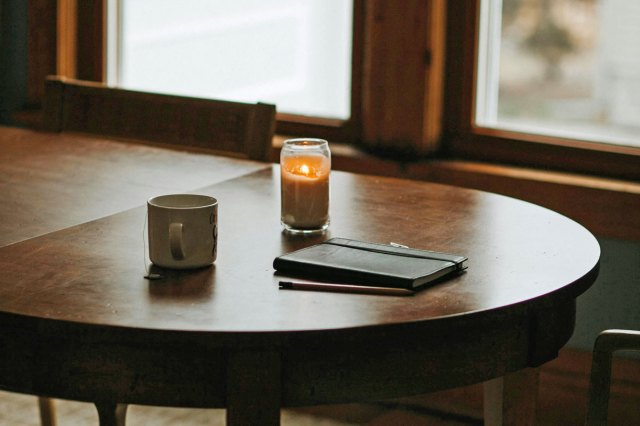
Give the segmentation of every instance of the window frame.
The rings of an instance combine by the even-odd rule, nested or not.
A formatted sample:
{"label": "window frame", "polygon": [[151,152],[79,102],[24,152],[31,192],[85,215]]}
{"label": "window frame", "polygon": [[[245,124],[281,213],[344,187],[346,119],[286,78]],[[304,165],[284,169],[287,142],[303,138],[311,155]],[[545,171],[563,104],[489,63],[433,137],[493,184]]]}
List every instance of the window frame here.
{"label": "window frame", "polygon": [[29,109],[41,107],[45,90],[45,80],[48,75],[58,75],[92,81],[105,81],[105,60],[106,0],[29,0],[27,13],[28,37],[27,102]]}
{"label": "window frame", "polygon": [[[457,159],[569,172],[636,181],[640,181],[640,148],[635,148],[480,127],[474,124],[475,87],[480,0],[449,1],[443,0],[405,0],[398,2],[383,0],[354,0],[353,27],[351,117],[346,121],[279,114],[276,131],[280,134],[314,136],[362,147],[385,158],[406,163],[428,158]],[[28,88],[30,103],[37,104],[42,98],[45,75],[59,73],[63,65],[67,66],[67,76],[86,80],[105,81],[106,19],[107,0],[30,0],[30,14],[30,31],[38,33],[40,39],[56,40],[54,47],[49,44],[30,47]],[[60,27],[60,21],[77,19],[77,36],[75,40]]]}
{"label": "window frame", "polygon": [[640,148],[592,142],[482,127],[475,124],[475,107],[478,48],[480,0],[448,2],[447,17],[447,52],[457,52],[447,55],[445,87],[446,98],[444,109],[442,152],[445,156],[478,161],[530,167],[539,169],[563,171],[629,180],[640,180]]}
{"label": "window frame", "polygon": [[[447,0],[404,0],[400,2],[390,2],[386,0],[354,0],[352,66],[351,117],[346,121],[279,114],[276,131],[280,134],[314,136],[371,149],[399,158],[407,159],[436,151],[440,137],[443,85],[435,83],[442,81],[444,58],[444,17],[440,18]],[[34,0],[29,16],[49,16],[48,22],[53,21],[54,27],[48,30],[49,39],[56,40],[53,53],[51,46],[37,47],[31,50],[34,56],[46,56],[58,65],[66,61],[78,68],[67,67],[64,76],[96,81],[105,81],[106,15],[108,0]],[[46,67],[36,64],[29,78],[29,86],[40,89],[47,74],[60,74],[60,67],[55,65]],[[65,36],[59,24],[56,31],[56,17],[64,13],[68,20],[76,19],[78,37],[74,40]],[[77,44],[88,34],[101,36],[91,38],[90,48],[76,49],[68,44]],[[42,100],[42,91],[37,89],[32,99],[37,103]],[[79,66],[90,71],[81,75]],[[88,10],[80,14],[79,5]],[[67,52],[65,56],[55,55],[60,52]],[[398,60],[404,66],[398,67]]]}

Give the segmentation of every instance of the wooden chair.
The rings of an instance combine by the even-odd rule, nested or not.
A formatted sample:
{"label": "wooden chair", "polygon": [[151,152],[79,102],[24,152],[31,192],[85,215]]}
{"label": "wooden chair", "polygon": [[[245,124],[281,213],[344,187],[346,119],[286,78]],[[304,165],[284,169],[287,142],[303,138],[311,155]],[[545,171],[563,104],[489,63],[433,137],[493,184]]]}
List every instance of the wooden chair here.
{"label": "wooden chair", "polygon": [[594,345],[590,383],[588,410],[586,421],[586,426],[602,426],[607,424],[608,416],[608,408],[611,374],[611,365],[613,352],[623,350],[627,350],[640,351],[640,331],[624,330],[613,330],[606,330],[599,334]]}
{"label": "wooden chair", "polygon": [[254,104],[187,97],[127,90],[107,86],[101,83],[74,80],[51,75],[47,78],[44,111],[44,126],[49,131],[71,131],[103,135],[119,138],[140,140],[175,145],[181,145],[206,149],[222,154],[257,160],[269,160],[275,124],[275,105],[259,103]]}

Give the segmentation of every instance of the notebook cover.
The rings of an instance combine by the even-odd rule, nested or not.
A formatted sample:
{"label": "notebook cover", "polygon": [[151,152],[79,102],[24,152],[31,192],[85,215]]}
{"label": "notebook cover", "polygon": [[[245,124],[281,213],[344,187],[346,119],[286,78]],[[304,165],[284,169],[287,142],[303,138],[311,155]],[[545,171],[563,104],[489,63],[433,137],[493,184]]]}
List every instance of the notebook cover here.
{"label": "notebook cover", "polygon": [[273,262],[274,267],[279,273],[296,275],[309,279],[321,279],[366,285],[415,289],[445,276],[465,270],[467,258],[459,255],[379,244],[341,238],[333,238],[322,243],[279,256]]}

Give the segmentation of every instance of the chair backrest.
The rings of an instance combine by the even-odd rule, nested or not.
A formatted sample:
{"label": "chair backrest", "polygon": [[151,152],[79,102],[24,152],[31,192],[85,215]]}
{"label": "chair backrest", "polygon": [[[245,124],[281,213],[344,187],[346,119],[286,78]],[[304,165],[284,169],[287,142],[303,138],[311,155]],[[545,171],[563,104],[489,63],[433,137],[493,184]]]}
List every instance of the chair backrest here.
{"label": "chair backrest", "polygon": [[621,330],[613,329],[601,332],[596,339],[594,347],[590,380],[589,399],[588,409],[586,421],[586,426],[602,426],[607,424],[608,416],[608,404],[610,391],[611,371],[612,356],[615,351],[627,350],[640,351],[640,331],[630,330]]}
{"label": "chair backrest", "polygon": [[254,104],[151,93],[114,88],[98,83],[68,79],[51,75],[46,82],[46,94],[44,110],[44,124],[46,129],[52,131],[71,131],[104,135],[122,138],[196,147],[209,149],[223,154],[259,160],[268,160],[275,126],[275,105],[259,103]]}

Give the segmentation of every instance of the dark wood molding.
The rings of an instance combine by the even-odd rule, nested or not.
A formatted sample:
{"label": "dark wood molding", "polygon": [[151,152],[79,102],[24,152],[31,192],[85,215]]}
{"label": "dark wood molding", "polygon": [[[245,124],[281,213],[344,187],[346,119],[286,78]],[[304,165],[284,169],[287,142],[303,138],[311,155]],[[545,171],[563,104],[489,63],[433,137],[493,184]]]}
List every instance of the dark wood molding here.
{"label": "dark wood molding", "polygon": [[106,80],[105,70],[106,66],[106,0],[80,0],[77,4],[77,50],[76,77],[82,80],[102,82]]}
{"label": "dark wood molding", "polygon": [[39,106],[44,98],[46,75],[56,74],[57,54],[57,27],[56,0],[30,0],[28,6],[28,56],[27,101],[30,105]]}
{"label": "dark wood molding", "polygon": [[443,69],[444,25],[440,25],[444,18],[444,1],[409,0],[401,2],[389,2],[382,0],[372,0],[367,3],[364,45],[363,99],[362,108],[362,140],[367,146],[386,150],[410,153],[418,155],[428,153],[436,148],[440,133],[440,102],[442,91],[441,81]]}
{"label": "dark wood molding", "polygon": [[28,67],[27,100],[30,106],[37,108],[41,106],[44,98],[46,76],[51,75],[59,75],[71,78],[79,77],[85,80],[104,81],[105,5],[104,0],[30,0],[28,8]]}

